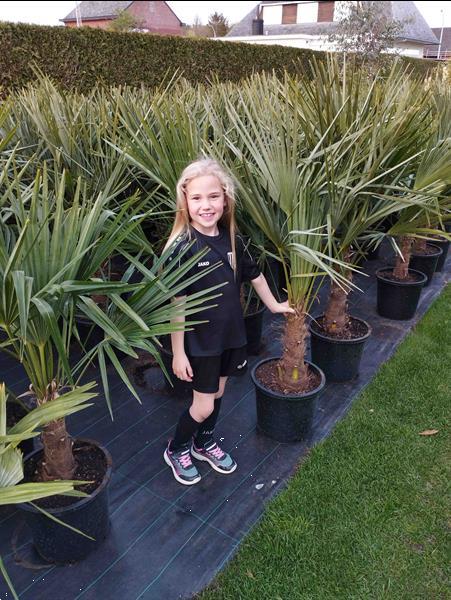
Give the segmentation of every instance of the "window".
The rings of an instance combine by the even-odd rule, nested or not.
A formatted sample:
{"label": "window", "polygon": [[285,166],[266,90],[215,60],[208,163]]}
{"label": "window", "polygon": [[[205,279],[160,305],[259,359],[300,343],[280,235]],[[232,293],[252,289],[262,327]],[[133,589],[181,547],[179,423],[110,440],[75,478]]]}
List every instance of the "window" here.
{"label": "window", "polygon": [[287,5],[283,5],[282,8],[282,24],[295,24],[297,21],[297,4],[289,4]]}

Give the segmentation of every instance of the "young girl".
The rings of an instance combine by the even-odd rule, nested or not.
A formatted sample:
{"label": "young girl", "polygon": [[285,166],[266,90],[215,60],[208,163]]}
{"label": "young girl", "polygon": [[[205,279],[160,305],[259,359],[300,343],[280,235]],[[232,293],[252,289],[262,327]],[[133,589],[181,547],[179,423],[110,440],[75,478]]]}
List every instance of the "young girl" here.
{"label": "young girl", "polygon": [[176,480],[185,485],[196,484],[201,477],[191,458],[206,462],[219,473],[230,474],[238,467],[231,456],[218,446],[213,436],[228,376],[243,374],[247,369],[246,337],[240,299],[240,286],[243,281],[250,281],[264,304],[274,313],[293,313],[287,302],[279,303],[270,290],[265,278],[248,252],[243,240],[236,230],[234,214],[234,192],[232,180],[216,161],[201,158],[185,168],[177,185],[177,214],[166,248],[174,244],[171,258],[176,258],[179,252],[194,242],[182,259],[188,259],[206,246],[209,250],[192,271],[198,272],[220,261],[221,265],[195,283],[188,286],[179,297],[226,282],[220,290],[221,296],[215,299],[216,306],[200,312],[196,317],[208,322],[194,326],[193,331],[172,333],[173,372],[179,379],[193,383],[193,398],[191,406],[180,416],[175,432],[164,453],[164,460],[171,469]]}

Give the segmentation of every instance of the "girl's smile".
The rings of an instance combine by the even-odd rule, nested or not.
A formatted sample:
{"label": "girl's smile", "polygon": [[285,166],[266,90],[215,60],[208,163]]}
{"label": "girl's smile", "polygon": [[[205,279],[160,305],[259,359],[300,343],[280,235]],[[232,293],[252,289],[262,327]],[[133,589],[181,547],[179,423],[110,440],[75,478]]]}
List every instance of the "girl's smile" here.
{"label": "girl's smile", "polygon": [[219,234],[218,223],[223,215],[226,204],[223,188],[217,177],[213,175],[195,177],[186,186],[186,197],[189,216],[191,224],[196,230],[205,235],[214,236]]}

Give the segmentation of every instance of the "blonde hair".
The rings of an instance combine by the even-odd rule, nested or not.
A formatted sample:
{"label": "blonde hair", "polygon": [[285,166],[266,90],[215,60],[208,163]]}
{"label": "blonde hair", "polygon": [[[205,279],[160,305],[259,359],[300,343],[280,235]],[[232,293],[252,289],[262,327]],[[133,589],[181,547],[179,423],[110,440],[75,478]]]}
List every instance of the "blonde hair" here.
{"label": "blonde hair", "polygon": [[217,161],[209,158],[203,158],[190,163],[183,171],[177,183],[176,190],[176,214],[173,226],[164,250],[170,247],[173,243],[181,234],[186,233],[190,234],[190,222],[186,194],[186,189],[188,184],[197,177],[210,176],[215,176],[218,180],[224,192],[225,203],[224,212],[219,222],[219,224],[226,228],[229,232],[233,257],[233,268],[236,269],[235,235],[237,231],[235,217],[235,207],[234,184],[232,179]]}

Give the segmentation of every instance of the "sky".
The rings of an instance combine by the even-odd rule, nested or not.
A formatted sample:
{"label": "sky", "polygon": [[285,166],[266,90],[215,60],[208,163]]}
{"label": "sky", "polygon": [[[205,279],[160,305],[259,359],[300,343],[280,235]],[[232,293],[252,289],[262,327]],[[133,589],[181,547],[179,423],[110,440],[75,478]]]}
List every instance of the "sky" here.
{"label": "sky", "polygon": [[[46,25],[61,25],[59,19],[64,17],[75,8],[75,1],[4,1],[0,2],[0,21],[22,22]],[[203,23],[207,22],[208,16],[214,12],[222,13],[228,19],[230,24],[236,23],[244,17],[259,2],[255,1],[211,1],[207,2],[201,1],[168,1],[169,4],[181,21],[191,24],[197,15]],[[426,0],[414,2],[430,27],[451,27],[451,2]]]}

